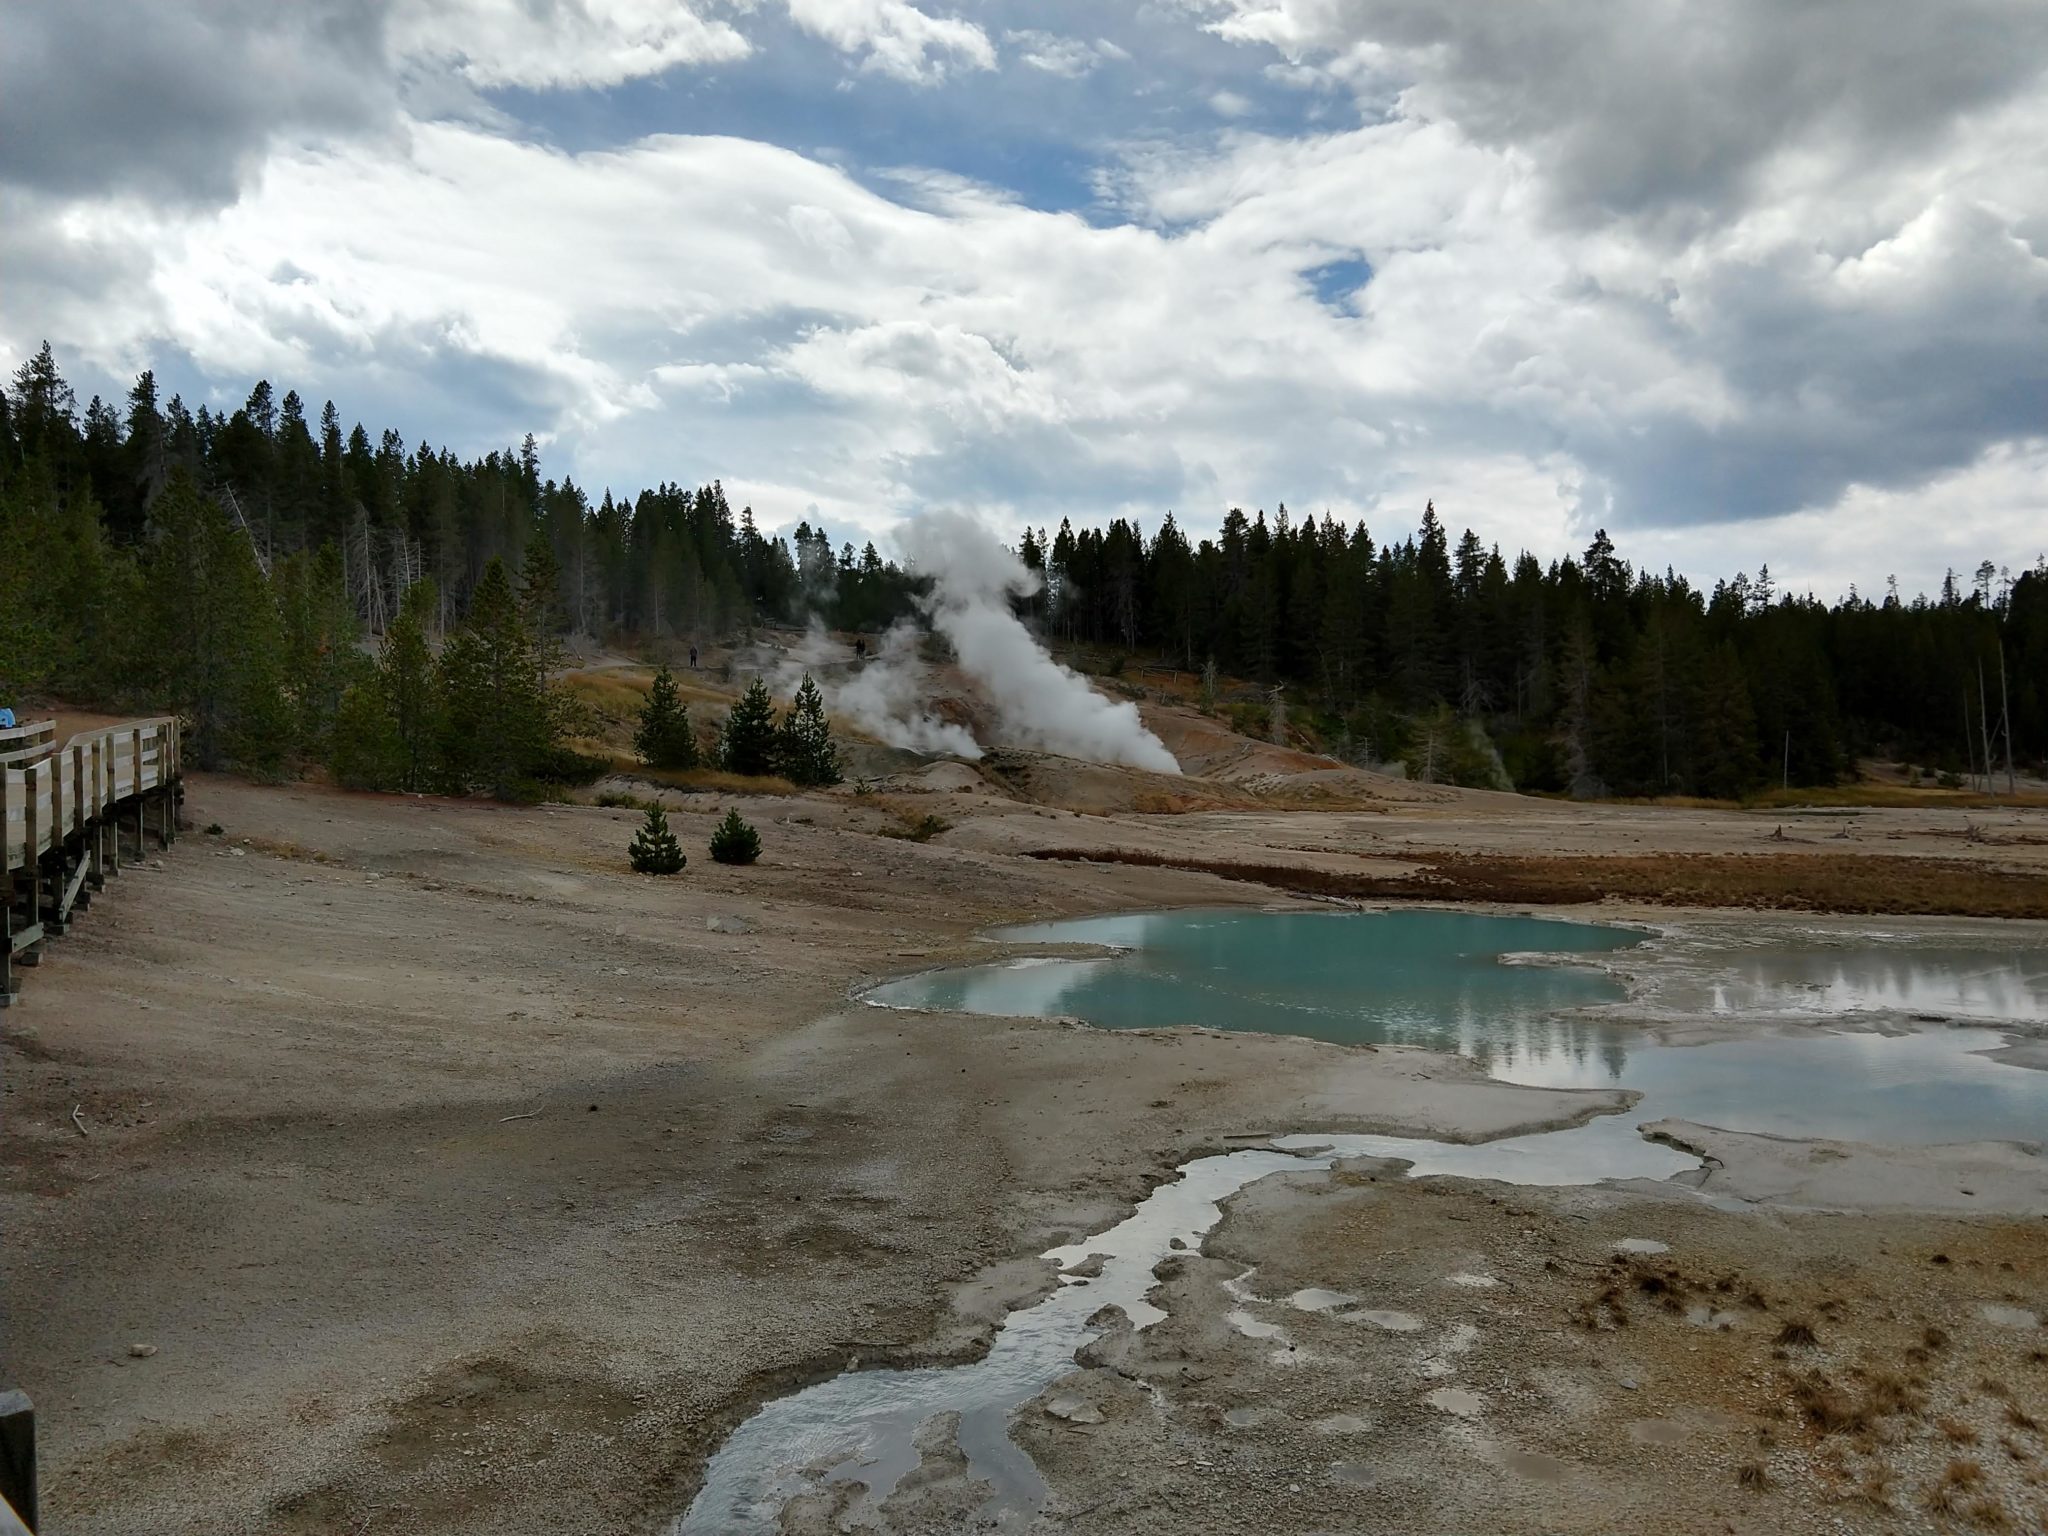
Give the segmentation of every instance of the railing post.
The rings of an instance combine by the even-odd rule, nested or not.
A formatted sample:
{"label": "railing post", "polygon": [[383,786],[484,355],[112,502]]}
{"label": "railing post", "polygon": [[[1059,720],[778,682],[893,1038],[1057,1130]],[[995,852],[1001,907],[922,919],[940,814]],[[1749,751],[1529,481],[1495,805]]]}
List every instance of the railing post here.
{"label": "railing post", "polygon": [[91,819],[88,841],[90,864],[89,883],[94,890],[103,890],[105,883],[105,853],[104,782],[102,767],[102,738],[96,736],[89,744],[88,751],[93,792],[89,811]]}

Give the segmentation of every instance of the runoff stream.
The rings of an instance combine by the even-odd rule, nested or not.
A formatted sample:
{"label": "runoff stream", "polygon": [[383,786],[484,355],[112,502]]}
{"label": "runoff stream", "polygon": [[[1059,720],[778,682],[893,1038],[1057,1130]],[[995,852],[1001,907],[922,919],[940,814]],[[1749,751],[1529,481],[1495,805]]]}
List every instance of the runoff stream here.
{"label": "runoff stream", "polygon": [[[1538,1186],[1668,1177],[1699,1167],[1694,1156],[1639,1135],[1639,1122],[1672,1116],[1737,1131],[1897,1143],[2041,1139],[2048,1130],[2048,1074],[1994,1059],[2011,1026],[2048,1025],[2048,956],[2037,950],[1924,946],[1881,933],[1754,944],[1668,942],[1640,950],[1649,935],[1633,929],[1443,911],[1313,913],[1232,910],[1128,915],[1003,930],[995,938],[1036,947],[1087,946],[1086,952],[926,973],[869,991],[872,1005],[1030,1017],[1077,1017],[1107,1029],[1195,1025],[1459,1052],[1505,1081],[1555,1087],[1632,1088],[1644,1096],[1631,1111],[1572,1128],[1467,1145],[1386,1136],[1294,1134],[1263,1148],[1193,1159],[1113,1228],[1047,1254],[1066,1272],[1102,1255],[1099,1274],[1067,1274],[1043,1301],[1008,1316],[984,1359],[960,1366],[850,1371],[767,1404],[737,1428],[709,1463],[701,1490],[671,1536],[774,1531],[790,1498],[855,1483],[852,1523],[875,1523],[879,1506],[918,1462],[915,1434],[935,1414],[954,1412],[969,1473],[993,1489],[983,1515],[1002,1525],[1025,1523],[1046,1495],[1040,1474],[1007,1433],[1010,1414],[1070,1370],[1100,1308],[1116,1305],[1141,1329],[1164,1315],[1147,1302],[1156,1263],[1176,1248],[1198,1248],[1230,1195],[1271,1172],[1320,1170],[1351,1156],[1406,1159],[1410,1177],[1454,1175]],[[1640,1023],[1661,1021],[1742,1023],[1740,1033],[1694,1046],[1662,1045]]]}

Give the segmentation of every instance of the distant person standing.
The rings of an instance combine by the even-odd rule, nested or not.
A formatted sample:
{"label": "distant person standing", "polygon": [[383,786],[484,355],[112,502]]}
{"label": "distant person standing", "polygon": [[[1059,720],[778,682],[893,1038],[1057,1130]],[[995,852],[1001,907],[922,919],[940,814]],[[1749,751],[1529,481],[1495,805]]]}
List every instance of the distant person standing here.
{"label": "distant person standing", "polygon": [[689,665],[692,670],[698,669],[699,661],[698,647],[693,643],[689,649]]}
{"label": "distant person standing", "polygon": [[855,655],[856,661],[862,662],[866,659],[867,651],[866,643],[864,638],[856,638]]}

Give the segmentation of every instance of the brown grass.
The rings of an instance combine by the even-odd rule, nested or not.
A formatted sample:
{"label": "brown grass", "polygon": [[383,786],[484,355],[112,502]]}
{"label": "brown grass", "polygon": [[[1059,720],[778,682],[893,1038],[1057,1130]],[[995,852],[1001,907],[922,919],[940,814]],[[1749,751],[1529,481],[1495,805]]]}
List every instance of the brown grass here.
{"label": "brown grass", "polygon": [[1764,1491],[1770,1487],[1772,1481],[1767,1470],[1762,1463],[1753,1461],[1741,1464],[1737,1470],[1737,1482],[1742,1488],[1753,1491]]}
{"label": "brown grass", "polygon": [[1780,1346],[1801,1347],[1809,1347],[1817,1345],[1818,1341],[1815,1331],[1808,1323],[1800,1320],[1794,1320],[1784,1323],[1774,1341]]}
{"label": "brown grass", "polygon": [[784,778],[775,776],[749,777],[710,768],[683,770],[654,769],[629,758],[613,758],[613,768],[619,773],[688,792],[785,797],[801,793],[799,788]]}
{"label": "brown grass", "polygon": [[2011,1528],[2011,1519],[2002,1505],[1992,1498],[1984,1497],[1973,1501],[1964,1510],[1965,1517],[1979,1527],[1990,1530],[2005,1530]]}
{"label": "brown grass", "polygon": [[1823,1435],[1854,1433],[1869,1429],[1873,1416],[1868,1404],[1858,1400],[1822,1376],[1814,1374],[1794,1380],[1792,1391],[1793,1400],[1809,1424]]}
{"label": "brown grass", "polygon": [[1655,905],[1756,908],[1870,914],[1929,914],[2048,919],[2048,874],[1990,869],[1966,861],[1877,854],[1683,854],[1591,856],[1428,853],[1417,854],[1418,870],[1394,875],[1341,872],[1285,864],[1201,858],[1136,849],[1035,849],[1041,859],[1176,868],[1310,894],[1354,899],[1494,902],[1519,905],[1580,905],[1615,898]]}

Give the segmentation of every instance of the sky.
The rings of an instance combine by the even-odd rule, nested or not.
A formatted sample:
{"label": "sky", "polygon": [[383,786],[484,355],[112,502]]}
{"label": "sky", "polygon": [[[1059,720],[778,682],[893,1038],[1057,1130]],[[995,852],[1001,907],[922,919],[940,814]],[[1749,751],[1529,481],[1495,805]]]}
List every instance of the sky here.
{"label": "sky", "polygon": [[191,405],[237,406],[258,377],[466,457],[537,435],[545,469],[598,493],[718,478],[771,529],[808,519],[858,543],[931,509],[962,509],[1006,531],[1127,516],[1210,534],[1231,506],[1365,520],[1377,536],[1411,532],[1430,498],[1450,527],[1548,558],[1581,550],[1602,526],[1634,563],[1711,581],[1768,563],[1783,590],[1935,590],[1946,568],[2031,567],[2048,547],[2048,13],[2039,0],[1143,0],[962,0],[10,0],[0,64],[0,355],[9,371],[47,338],[79,393],[119,398],[144,366]]}

